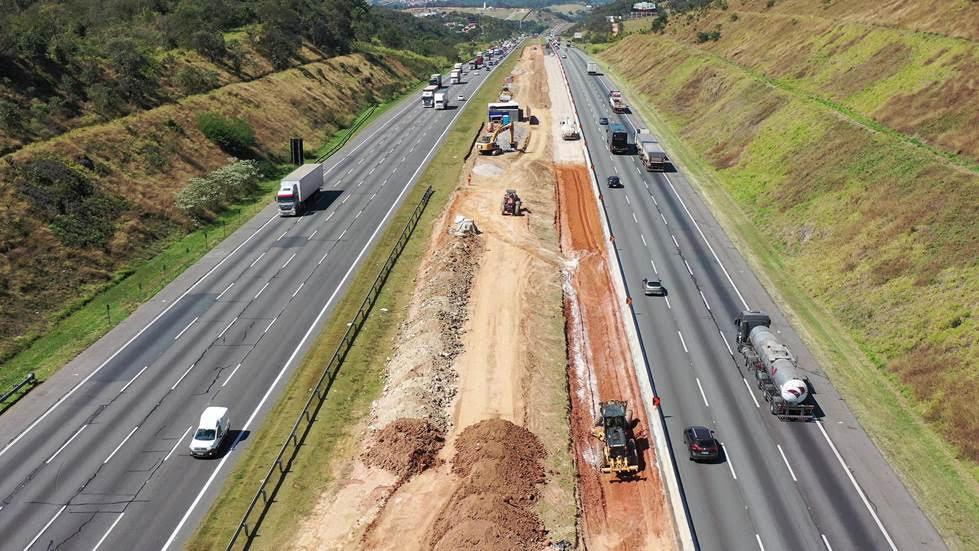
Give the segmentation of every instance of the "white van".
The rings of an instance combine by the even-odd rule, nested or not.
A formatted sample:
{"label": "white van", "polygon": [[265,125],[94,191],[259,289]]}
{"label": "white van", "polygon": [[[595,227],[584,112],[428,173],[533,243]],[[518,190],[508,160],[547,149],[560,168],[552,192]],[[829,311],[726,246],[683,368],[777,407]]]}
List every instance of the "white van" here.
{"label": "white van", "polygon": [[207,407],[201,415],[198,428],[190,444],[191,455],[198,457],[205,457],[214,455],[219,451],[225,438],[230,431],[230,421],[227,407]]}

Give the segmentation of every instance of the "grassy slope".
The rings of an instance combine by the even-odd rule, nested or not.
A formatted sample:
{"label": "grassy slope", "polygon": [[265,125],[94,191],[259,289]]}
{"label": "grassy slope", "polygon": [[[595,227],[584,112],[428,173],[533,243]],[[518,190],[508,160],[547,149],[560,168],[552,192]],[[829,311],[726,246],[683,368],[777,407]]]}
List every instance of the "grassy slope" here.
{"label": "grassy slope", "polygon": [[[345,56],[278,73],[251,82],[231,85],[216,91],[99,126],[72,131],[61,137],[27,147],[7,158],[19,165],[37,158],[50,156],[70,160],[84,153],[94,160],[101,174],[91,176],[98,188],[112,194],[124,188],[128,207],[116,224],[116,234],[106,249],[77,249],[62,245],[45,225],[39,224],[14,186],[0,186],[0,243],[4,243],[0,261],[0,357],[8,358],[0,369],[0,389],[23,375],[31,367],[27,357],[11,361],[11,354],[24,351],[39,335],[52,332],[54,324],[89,304],[108,301],[127,312],[147,296],[131,292],[122,297],[98,296],[113,288],[145,262],[163,253],[177,241],[187,239],[180,215],[173,206],[172,194],[190,178],[226,163],[228,157],[196,130],[194,119],[197,113],[213,110],[245,118],[255,127],[259,149],[273,159],[285,158],[289,136],[302,135],[311,149],[330,139],[337,130],[349,123],[366,104],[404,91],[433,66],[433,60],[387,53]],[[155,143],[165,162],[153,168],[144,155],[148,143]],[[191,260],[186,250],[180,259],[163,260],[171,270]],[[49,337],[70,344],[80,335],[54,333]],[[9,182],[13,178],[10,164],[0,166],[0,179]],[[89,331],[81,337],[90,342],[100,335]],[[56,354],[63,360],[72,355],[62,350]]]}
{"label": "grassy slope", "polygon": [[[788,303],[831,378],[945,535],[958,548],[979,546],[979,416],[977,375],[979,330],[974,315],[979,302],[979,242],[975,222],[979,217],[979,183],[975,174],[894,133],[878,132],[794,88],[778,86],[684,40],[692,30],[680,29],[672,36],[636,36],[625,39],[601,55],[650,109],[642,109],[671,139],[675,154],[693,173],[721,219],[745,245],[757,271]],[[767,40],[767,25],[730,31],[731,21],[723,30],[747,44]],[[916,33],[894,33],[918,45],[925,39]],[[879,81],[866,81],[866,89],[887,90]],[[913,73],[919,69],[901,67],[898,72]],[[710,49],[730,48],[721,41]]]}
{"label": "grassy slope", "polygon": [[349,457],[360,449],[351,439],[349,418],[359,419],[369,414],[370,404],[382,389],[386,351],[391,349],[414,288],[414,276],[430,241],[434,225],[459,180],[465,155],[484,112],[480,106],[490,101],[517,60],[514,55],[491,75],[479,93],[468,101],[464,111],[399,211],[362,265],[320,337],[291,379],[285,393],[251,439],[245,456],[239,460],[206,518],[192,539],[189,549],[219,549],[226,545],[266,471],[307,398],[308,393],[335,349],[339,340],[401,232],[408,216],[429,184],[436,192],[380,294],[374,310],[352,348],[314,427],[293,467],[294,474],[287,479],[262,527],[260,546],[269,549],[289,543],[300,519],[311,511],[317,499],[333,483],[333,457]]}

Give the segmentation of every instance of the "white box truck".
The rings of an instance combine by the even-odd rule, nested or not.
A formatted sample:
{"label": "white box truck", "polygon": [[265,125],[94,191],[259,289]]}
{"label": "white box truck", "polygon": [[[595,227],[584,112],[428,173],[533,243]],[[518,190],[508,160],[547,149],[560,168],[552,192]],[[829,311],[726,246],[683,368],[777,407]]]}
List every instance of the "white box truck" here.
{"label": "white box truck", "polygon": [[461,63],[455,63],[452,70],[461,72],[463,67],[463,64]]}
{"label": "white box truck", "polygon": [[461,70],[453,70],[450,74],[450,84],[454,85],[461,84]]}
{"label": "white box truck", "polygon": [[586,70],[587,68],[587,74],[592,75],[596,75],[600,72],[599,71],[597,63],[587,63]]}
{"label": "white box truck", "polygon": [[434,109],[447,109],[448,105],[448,101],[446,93],[435,93],[434,96]]}
{"label": "white box truck", "polygon": [[276,198],[280,216],[294,216],[301,215],[310,199],[319,191],[323,181],[323,172],[321,164],[304,164],[293,171],[282,180]]}
{"label": "white box truck", "polygon": [[442,74],[430,74],[429,84],[438,87],[442,87]]}
{"label": "white box truck", "polygon": [[434,106],[434,96],[436,92],[439,88],[435,85],[429,85],[423,90],[422,95],[422,102],[424,108],[430,108]]}
{"label": "white box truck", "polygon": [[665,151],[655,136],[653,136],[646,128],[640,128],[636,130],[635,138],[636,148],[642,162],[647,171],[661,170],[665,170],[669,160]]}

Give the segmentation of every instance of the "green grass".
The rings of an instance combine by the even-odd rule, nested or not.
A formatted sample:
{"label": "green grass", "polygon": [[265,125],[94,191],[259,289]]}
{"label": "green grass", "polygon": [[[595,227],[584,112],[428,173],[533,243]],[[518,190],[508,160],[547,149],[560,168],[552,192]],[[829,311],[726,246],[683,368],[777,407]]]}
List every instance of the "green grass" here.
{"label": "green grass", "polygon": [[[161,244],[151,258],[140,259],[120,271],[105,285],[85,289],[79,300],[53,315],[53,324],[45,333],[22,338],[31,342],[4,363],[0,369],[0,392],[6,391],[33,371],[42,382],[107,333],[163,288],[267,205],[269,198],[278,185],[277,178],[260,183],[258,192],[243,202],[231,206],[213,222],[192,232],[176,234]],[[396,101],[392,100],[383,104],[364,121],[365,125],[382,114]],[[340,140],[347,132],[340,129],[330,141]]]}
{"label": "green grass", "polygon": [[[778,242],[757,223],[767,215],[754,210],[750,216],[743,209],[761,191],[739,190],[740,186],[748,185],[749,176],[740,172],[748,165],[758,178],[765,177],[766,169],[777,175],[785,158],[771,157],[758,164],[747,161],[734,170],[716,171],[698,143],[699,132],[691,132],[684,117],[671,112],[671,106],[641,92],[614,66],[605,69],[638,104],[639,113],[666,139],[672,155],[709,203],[711,209],[781,308],[786,312],[846,402],[953,549],[974,549],[979,547],[979,496],[976,492],[979,466],[959,458],[957,451],[922,419],[922,406],[909,399],[910,393],[882,363],[878,352],[857,341],[849,330],[823,306],[812,299],[795,272],[807,269],[779,247]],[[760,132],[758,143],[749,147],[749,155],[770,155],[778,140],[794,135],[791,129],[807,122],[819,127],[819,114],[796,107],[789,110],[796,122],[782,121],[784,134]],[[879,156],[868,150],[839,168],[852,178],[866,181],[866,172],[879,168]],[[876,147],[895,147],[890,133]],[[909,311],[906,316],[894,316],[897,323],[922,314]],[[712,60],[702,57],[696,62],[684,61],[708,66]],[[810,210],[809,216],[831,215]],[[862,193],[858,189],[844,193]]]}
{"label": "green grass", "polygon": [[394,346],[398,327],[403,319],[414,288],[414,278],[429,243],[436,219],[440,216],[460,178],[465,154],[485,113],[481,106],[491,101],[518,58],[512,55],[501,67],[493,72],[478,94],[471,98],[431,162],[358,271],[320,336],[291,378],[281,398],[253,435],[222,490],[188,547],[195,550],[224,548],[278,451],[307,398],[309,390],[317,379],[358,308],[426,187],[432,185],[435,193],[381,292],[371,314],[349,352],[331,391],[293,467],[293,473],[287,478],[265,520],[256,543],[260,548],[284,547],[290,542],[301,519],[310,513],[318,498],[333,482],[333,459],[348,457],[359,449],[351,440],[352,419],[362,419],[369,413],[370,405],[382,390],[385,359]]}

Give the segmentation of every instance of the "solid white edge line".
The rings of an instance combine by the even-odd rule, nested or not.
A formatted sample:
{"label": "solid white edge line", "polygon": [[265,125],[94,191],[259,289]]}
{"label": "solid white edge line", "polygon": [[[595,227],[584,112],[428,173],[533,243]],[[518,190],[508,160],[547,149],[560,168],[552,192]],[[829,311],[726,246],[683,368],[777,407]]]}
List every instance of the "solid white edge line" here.
{"label": "solid white edge line", "polygon": [[892,551],[897,551],[897,548],[869,501],[865,494],[858,484],[848,466],[838,451],[835,445],[830,438],[822,425],[822,421],[816,420],[817,426],[827,442],[844,471],[880,530],[884,536],[889,546]]}
{"label": "solid white edge line", "polygon": [[112,529],[116,527],[119,522],[126,513],[125,511],[118,514],[120,515],[112,522],[112,525],[108,528],[102,536],[92,549],[92,551],[99,551],[99,549],[112,532]]}
{"label": "solid white edge line", "polygon": [[763,544],[759,534],[757,532],[755,535],[760,551],[765,551],[765,548]]}
{"label": "solid white edge line", "polygon": [[137,424],[127,435],[116,447],[108,457],[103,461],[103,465],[108,463],[112,458],[131,437],[137,430],[139,427]]}
{"label": "solid white edge line", "polygon": [[122,387],[119,392],[121,394],[148,368],[148,365],[143,368]]}
{"label": "solid white edge line", "polygon": [[232,282],[217,296],[215,300],[219,300],[232,288],[235,283],[233,282]]}
{"label": "solid white edge line", "polygon": [[[296,257],[298,253],[293,253],[287,261],[282,265],[281,269],[282,269],[286,268],[291,261]],[[314,231],[310,238],[315,234],[317,230],[315,231]]]}
{"label": "solid white edge line", "polygon": [[749,384],[745,378],[743,378],[744,385],[746,386],[749,395],[756,406],[756,408],[760,408],[760,405],[753,393]]}
{"label": "solid white edge line", "polygon": [[732,287],[734,289],[746,310],[750,309],[747,303],[728,272],[704,234],[701,228],[688,209],[685,203],[678,193],[668,175],[664,173],[664,176],[675,196],[676,196],[691,222],[692,222],[706,245],[711,252],[715,260],[721,268]]}
{"label": "solid white edge line", "polygon": [[237,315],[219,334],[216,339],[221,339],[225,334],[236,322],[239,318]]}
{"label": "solid white edge line", "polygon": [[196,362],[191,364],[188,368],[175,383],[171,386],[170,391],[174,390],[185,377],[189,372],[191,370],[195,367],[196,363]]}
{"label": "solid white edge line", "polygon": [[250,265],[249,268],[251,268],[266,255],[266,252],[262,252]]}
{"label": "solid white edge line", "polygon": [[684,350],[685,352],[689,353],[689,351],[686,344],[681,332],[678,330],[677,332]]}
{"label": "solid white edge line", "polygon": [[199,320],[199,316],[193,319],[190,323],[177,334],[174,338],[175,341],[179,339],[185,332]]}
{"label": "solid white edge line", "polygon": [[710,407],[703,388],[699,379],[699,377],[695,377],[695,379],[701,394],[706,407]]}
{"label": "solid white edge line", "polygon": [[73,435],[52,455],[45,461],[45,465],[49,464],[82,432],[89,424],[85,424]]}
{"label": "solid white edge line", "polygon": [[68,505],[63,505],[58,511],[48,522],[41,530],[31,541],[24,549],[24,551],[28,551],[40,538],[43,534],[55,521],[62,513],[66,509]]}
{"label": "solid white edge line", "polygon": [[226,386],[231,379],[236,373],[239,368],[241,367],[242,363],[238,363],[236,366],[222,384],[221,386],[222,388]]}
{"label": "solid white edge line", "polygon": [[833,551],[833,549],[830,544],[825,534],[821,534],[821,537],[825,546],[827,550],[828,551]]}
{"label": "solid white edge line", "polygon": [[166,456],[164,457],[163,462],[167,461],[172,455],[183,440],[189,432],[193,429],[193,425],[187,428],[184,433],[178,438],[174,445]]}
{"label": "solid white edge line", "polygon": [[93,548],[92,551],[97,551],[108,537],[112,531],[121,520],[125,513],[126,512],[121,512],[116,519],[110,526],[104,534],[99,540]]}
{"label": "solid white edge line", "polygon": [[728,466],[731,473],[733,479],[737,480],[737,476],[733,466],[733,462],[729,453],[727,450],[725,445],[721,442],[721,446],[724,451],[725,458],[725,462]]}
{"label": "solid white edge line", "polygon": [[791,466],[788,461],[786,456],[780,444],[777,444],[777,447],[784,462],[794,482],[798,482],[798,481]]}
{"label": "solid white edge line", "polygon": [[265,283],[265,284],[253,298],[253,300],[258,299],[259,297],[269,285],[270,285],[271,281],[269,281]]}
{"label": "solid white edge line", "polygon": [[0,457],[4,454],[46,418],[52,412],[65,401],[84,384],[93,377],[119,354],[173,308],[176,304],[186,296],[211,274],[253,238],[278,216],[273,216],[207,272],[196,281],[166,308],[155,317],[118,349],[98,367],[78,383],[16,437],[7,444],[0,452]]}
{"label": "solid white edge line", "polygon": [[[404,195],[413,184],[415,179],[427,162],[455,121],[464,110],[459,108],[456,113],[408,180],[395,200],[345,274],[343,278],[304,335],[242,427],[231,447],[235,447],[243,434],[249,427],[312,333],[358,264],[360,260],[369,248],[387,220],[398,206]],[[231,456],[226,454],[218,464],[169,537],[160,550],[165,551],[171,546],[210,486]]]}

